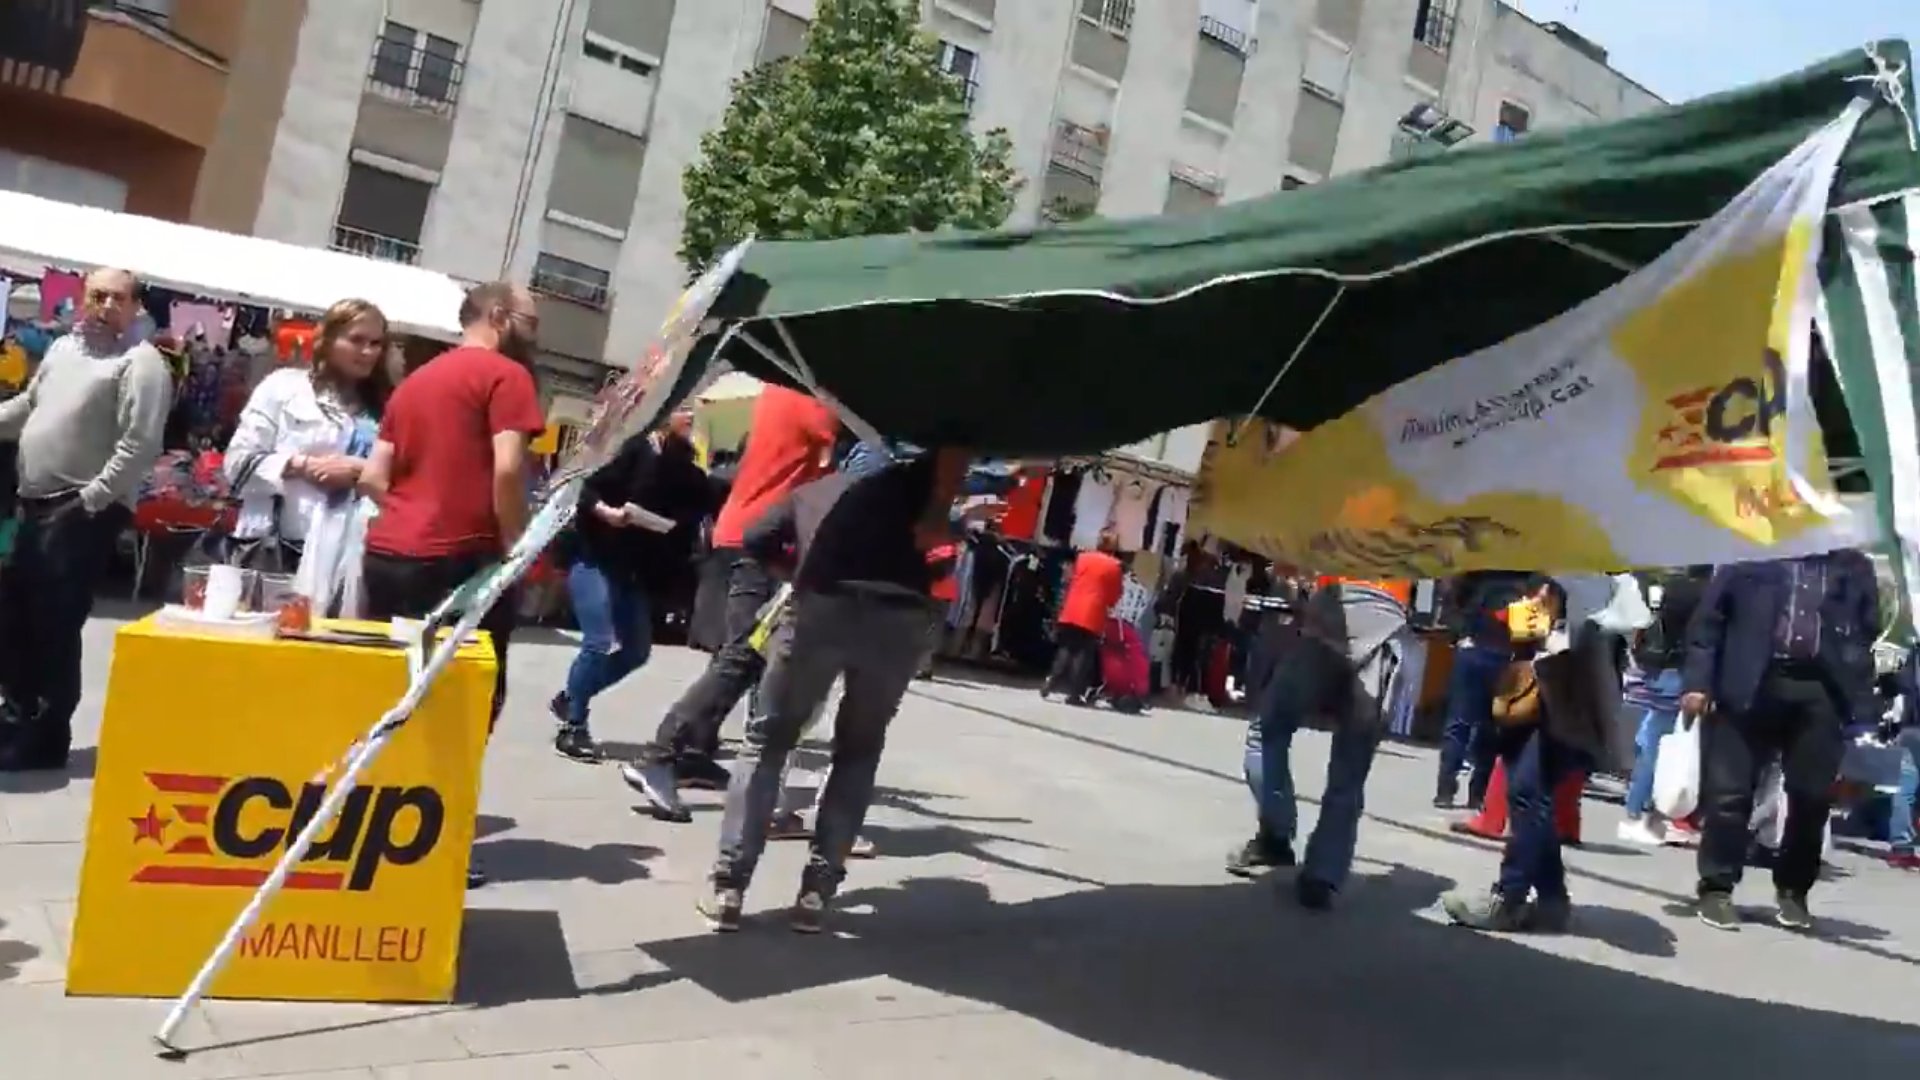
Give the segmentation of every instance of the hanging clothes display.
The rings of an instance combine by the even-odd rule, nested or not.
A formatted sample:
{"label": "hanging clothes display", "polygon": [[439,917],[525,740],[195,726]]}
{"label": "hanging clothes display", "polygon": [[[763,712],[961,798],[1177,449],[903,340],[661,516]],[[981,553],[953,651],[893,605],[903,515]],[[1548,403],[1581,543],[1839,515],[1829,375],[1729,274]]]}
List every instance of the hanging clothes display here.
{"label": "hanging clothes display", "polygon": [[1077,550],[1091,550],[1097,546],[1100,532],[1108,526],[1111,520],[1116,494],[1113,484],[1090,473],[1082,477],[1074,508],[1074,521],[1069,544]]}
{"label": "hanging clothes display", "polygon": [[170,305],[168,326],[170,334],[182,343],[200,339],[211,345],[224,348],[231,344],[235,319],[234,309],[228,305],[197,301],[175,300]]}
{"label": "hanging clothes display", "polygon": [[999,532],[1008,539],[1029,541],[1034,539],[1039,522],[1041,506],[1049,479],[1044,471],[1029,470],[1022,473],[1016,485],[1006,496],[1008,507],[999,524]]}
{"label": "hanging clothes display", "polygon": [[1157,533],[1156,541],[1152,546],[1162,554],[1170,557],[1177,554],[1183,541],[1190,503],[1191,492],[1188,487],[1169,485],[1160,491],[1155,508],[1155,529]]}
{"label": "hanging clothes display", "polygon": [[84,293],[84,280],[79,274],[49,269],[43,276],[40,285],[40,322],[62,321],[66,315],[78,309]]}
{"label": "hanging clothes display", "polygon": [[1147,482],[1135,479],[1122,481],[1117,484],[1112,515],[1112,526],[1124,551],[1137,551],[1153,546],[1147,534],[1147,521],[1149,508],[1154,493]]}
{"label": "hanging clothes display", "polygon": [[1047,500],[1041,532],[1042,538],[1058,543],[1069,543],[1075,524],[1075,511],[1081,480],[1079,473],[1056,471],[1051,475],[1050,494]]}

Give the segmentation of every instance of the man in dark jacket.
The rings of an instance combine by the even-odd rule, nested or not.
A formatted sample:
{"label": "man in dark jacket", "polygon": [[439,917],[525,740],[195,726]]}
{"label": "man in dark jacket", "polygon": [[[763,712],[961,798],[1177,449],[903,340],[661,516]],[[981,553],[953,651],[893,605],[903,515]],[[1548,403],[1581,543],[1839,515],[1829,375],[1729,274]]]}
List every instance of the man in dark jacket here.
{"label": "man in dark jacket", "polygon": [[1699,854],[1698,916],[1716,929],[1738,929],[1738,915],[1730,899],[1744,869],[1755,788],[1764,767],[1776,753],[1782,760],[1787,798],[1785,834],[1774,872],[1780,925],[1797,931],[1812,928],[1805,899],[1818,876],[1832,790],[1844,752],[1844,730],[1849,718],[1874,719],[1872,644],[1879,627],[1878,585],[1866,555],[1849,550],[1799,558],[1731,565],[1715,572],[1690,625],[1683,674],[1682,711],[1703,716],[1702,839]]}
{"label": "man in dark jacket", "polygon": [[771,642],[768,672],[762,691],[766,717],[735,769],[726,802],[712,892],[699,906],[717,931],[738,929],[744,895],[762,852],[781,789],[785,760],[837,678],[843,678],[844,692],[834,723],[834,759],[814,824],[811,854],[791,916],[795,931],[817,933],[870,805],[887,729],[915,675],[935,610],[929,594],[932,577],[925,553],[950,538],[950,510],[968,464],[967,454],[947,449],[858,477],[840,472],[797,488],[768,509],[743,535],[746,554],[769,566],[789,567],[793,591],[782,629]]}

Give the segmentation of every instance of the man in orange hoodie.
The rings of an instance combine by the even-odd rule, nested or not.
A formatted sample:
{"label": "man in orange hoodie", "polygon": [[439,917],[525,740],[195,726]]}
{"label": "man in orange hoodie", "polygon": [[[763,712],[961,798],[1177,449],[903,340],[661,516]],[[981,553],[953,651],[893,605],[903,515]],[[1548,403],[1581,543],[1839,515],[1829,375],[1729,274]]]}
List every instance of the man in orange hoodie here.
{"label": "man in orange hoodie", "polygon": [[1120,599],[1124,586],[1124,569],[1117,556],[1118,536],[1110,527],[1099,532],[1096,550],[1082,553],[1076,559],[1055,629],[1056,651],[1050,672],[1040,692],[1043,699],[1064,688],[1069,704],[1088,706],[1109,610]]}

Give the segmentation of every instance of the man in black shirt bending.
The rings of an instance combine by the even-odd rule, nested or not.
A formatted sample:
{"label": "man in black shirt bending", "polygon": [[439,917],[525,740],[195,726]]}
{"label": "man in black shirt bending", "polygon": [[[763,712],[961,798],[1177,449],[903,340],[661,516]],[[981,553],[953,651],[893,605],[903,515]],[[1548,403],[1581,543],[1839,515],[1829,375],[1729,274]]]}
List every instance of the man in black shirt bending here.
{"label": "man in black shirt bending", "polygon": [[839,472],[799,487],[744,532],[744,549],[769,566],[791,568],[792,594],[784,623],[769,647],[769,669],[761,689],[766,712],[762,744],[738,759],[727,798],[712,892],[699,906],[716,930],[737,930],[746,889],[762,851],[780,792],[785,760],[838,677],[845,689],[834,723],[834,760],[816,815],[811,854],[791,916],[794,930],[818,933],[872,799],[887,729],[917,671],[934,614],[927,552],[950,537],[949,513],[969,461],[962,451],[942,450],[859,477]]}

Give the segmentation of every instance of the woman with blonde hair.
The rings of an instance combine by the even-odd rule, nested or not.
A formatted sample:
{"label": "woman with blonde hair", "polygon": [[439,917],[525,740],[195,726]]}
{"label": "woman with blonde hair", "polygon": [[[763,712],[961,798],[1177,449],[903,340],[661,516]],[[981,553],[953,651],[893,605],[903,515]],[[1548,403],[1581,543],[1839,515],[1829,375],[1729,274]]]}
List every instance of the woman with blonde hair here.
{"label": "woman with blonde hair", "polygon": [[318,324],[310,367],[283,367],[268,374],[253,390],[226,450],[224,470],[241,507],[234,530],[235,544],[261,553],[245,560],[259,568],[289,570],[323,526],[330,546],[328,565],[309,585],[316,612],[323,613],[339,598],[338,562],[344,549],[352,546],[349,536],[357,502],[354,488],[375,438],[380,414],[392,389],[387,318],[375,304],[362,299],[346,299],[331,305]]}

